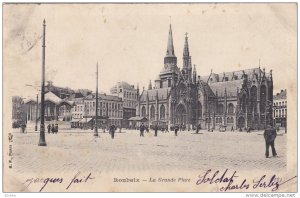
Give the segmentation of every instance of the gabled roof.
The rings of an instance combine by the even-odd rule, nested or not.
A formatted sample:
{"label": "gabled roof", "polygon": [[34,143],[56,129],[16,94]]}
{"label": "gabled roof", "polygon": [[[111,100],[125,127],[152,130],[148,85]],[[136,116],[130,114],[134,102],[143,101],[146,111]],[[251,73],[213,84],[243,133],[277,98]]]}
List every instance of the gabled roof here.
{"label": "gabled roof", "polygon": [[46,93],[45,96],[45,101],[49,101],[55,103],[57,105],[63,100],[50,91]]}
{"label": "gabled roof", "polygon": [[[217,82],[221,82],[223,81],[223,77],[227,77],[228,79],[228,81],[234,80],[238,80],[242,79],[243,74],[245,74],[249,76],[247,77],[252,77],[253,72],[254,73],[257,75],[258,75],[260,71],[262,76],[263,76],[263,71],[259,68],[253,68],[249,69],[241,70],[229,72],[225,72],[217,74],[218,73],[212,73],[211,75],[205,76],[201,76],[201,80],[205,81],[206,83],[209,78],[210,77],[214,79],[216,79]],[[266,77],[269,78],[270,76],[270,74],[268,73],[266,73]],[[215,81],[211,82],[214,83]]]}
{"label": "gabled roof", "polygon": [[163,88],[148,90],[143,90],[143,92],[142,92],[140,97],[140,101],[146,101],[147,99],[147,94],[148,92],[149,101],[151,101],[155,100],[157,95],[160,100],[163,99],[167,99],[168,96],[167,95],[170,91],[171,88],[169,87],[165,88]]}
{"label": "gabled roof", "polygon": [[273,100],[283,100],[287,99],[287,90],[286,89],[284,90],[280,90],[282,91],[273,96]]}

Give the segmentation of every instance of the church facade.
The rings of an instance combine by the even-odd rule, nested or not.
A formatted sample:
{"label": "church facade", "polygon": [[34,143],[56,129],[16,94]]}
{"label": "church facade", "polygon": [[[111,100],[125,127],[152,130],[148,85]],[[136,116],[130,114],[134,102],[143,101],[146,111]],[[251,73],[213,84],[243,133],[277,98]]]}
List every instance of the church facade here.
{"label": "church facade", "polygon": [[242,129],[246,128],[257,129],[264,129],[268,124],[272,124],[273,85],[272,70],[268,73],[259,67],[245,70],[229,72],[218,74],[212,72],[207,76],[203,76],[197,75],[196,66],[192,67],[192,61],[189,50],[188,38],[186,33],[183,51],[183,62],[181,70],[178,66],[173,43],[172,28],[170,24],[166,56],[164,58],[164,64],[162,69],[152,86],[151,80],[147,90],[137,90],[138,94],[136,114],[138,116],[147,118],[150,126],[156,121],[165,122],[168,127],[180,125],[189,130],[199,125],[203,128],[208,130],[221,128],[234,129]]}

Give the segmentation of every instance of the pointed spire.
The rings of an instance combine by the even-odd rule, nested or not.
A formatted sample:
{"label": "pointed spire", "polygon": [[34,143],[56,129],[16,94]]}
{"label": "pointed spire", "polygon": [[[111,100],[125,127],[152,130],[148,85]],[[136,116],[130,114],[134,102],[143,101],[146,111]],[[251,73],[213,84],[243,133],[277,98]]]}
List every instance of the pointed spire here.
{"label": "pointed spire", "polygon": [[166,56],[175,56],[173,43],[172,28],[170,23],[170,25],[168,38],[168,42]]}
{"label": "pointed spire", "polygon": [[188,40],[188,36],[187,38],[188,33],[185,33],[185,44],[184,45],[183,56],[189,56],[189,49]]}
{"label": "pointed spire", "polygon": [[164,60],[164,64],[169,64],[176,65],[177,63],[177,57],[175,55],[173,42],[172,27],[170,23],[170,27],[168,41],[167,52],[165,57]]}

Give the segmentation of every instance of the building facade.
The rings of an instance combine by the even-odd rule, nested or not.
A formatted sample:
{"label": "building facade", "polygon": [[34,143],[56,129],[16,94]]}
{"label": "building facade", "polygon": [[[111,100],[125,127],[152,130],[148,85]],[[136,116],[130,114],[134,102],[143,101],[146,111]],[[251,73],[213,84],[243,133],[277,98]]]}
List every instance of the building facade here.
{"label": "building facade", "polygon": [[284,129],[287,125],[287,90],[285,89],[273,96],[273,110],[274,126],[280,127],[284,127]]}
{"label": "building facade", "polygon": [[186,33],[183,51],[183,62],[181,70],[178,66],[173,44],[172,28],[170,24],[168,39],[167,50],[164,60],[163,68],[154,82],[154,87],[150,81],[148,90],[137,90],[138,96],[137,109],[136,116],[146,117],[149,121],[149,125],[158,121],[166,123],[169,126],[179,125],[189,130],[198,125],[209,130],[224,127],[228,129],[237,129],[244,130],[245,128],[260,129],[266,128],[267,124],[272,124],[273,85],[272,72],[268,73],[259,67],[245,70],[222,73],[218,74],[211,71],[210,75],[201,77],[197,75],[196,66],[192,67],[192,61],[189,49],[188,37]]}
{"label": "building facade", "polygon": [[122,127],[127,128],[129,127],[129,119],[136,116],[136,112],[137,94],[137,89],[135,89],[134,85],[130,85],[126,82],[117,82],[117,84],[113,86],[110,90],[110,94],[120,97],[123,101],[123,118]]}
{"label": "building facade", "polygon": [[[101,127],[106,127],[112,125],[114,125],[118,127],[121,127],[123,116],[123,103],[122,99],[116,96],[103,94],[99,94],[98,97],[98,116],[99,122],[98,122]],[[84,113],[85,115],[83,117],[82,122],[93,122],[93,121],[95,117],[96,103],[96,96],[95,94],[91,94],[84,98]]]}

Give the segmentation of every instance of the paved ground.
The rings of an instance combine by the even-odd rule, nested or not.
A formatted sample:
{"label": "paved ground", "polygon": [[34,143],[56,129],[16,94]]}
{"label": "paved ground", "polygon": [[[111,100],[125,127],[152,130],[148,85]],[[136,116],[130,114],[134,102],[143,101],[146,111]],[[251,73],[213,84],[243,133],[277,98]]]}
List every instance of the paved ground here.
{"label": "paved ground", "polygon": [[155,170],[185,170],[189,171],[202,170],[212,167],[217,168],[237,168],[240,170],[285,170],[286,166],[286,134],[279,134],[275,143],[278,154],[277,158],[264,158],[265,146],[262,131],[249,133],[233,132],[211,132],[201,131],[201,134],[192,134],[195,132],[180,132],[176,138],[174,132],[166,133],[159,133],[158,137],[154,137],[153,132],[145,133],[145,137],[139,137],[139,131],[134,131],[126,130],[121,133],[116,133],[115,139],[111,139],[108,133],[99,133],[100,137],[95,139],[91,131],[80,131],[76,130],[59,132],[58,134],[46,134],[47,147],[38,147],[39,133],[32,133],[22,134],[17,130],[13,130],[14,137],[13,154],[14,152],[13,169],[18,173],[24,172],[28,173],[33,172],[42,172],[46,170],[50,172],[86,171],[120,171],[125,172],[132,171]]}

